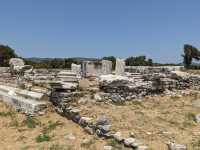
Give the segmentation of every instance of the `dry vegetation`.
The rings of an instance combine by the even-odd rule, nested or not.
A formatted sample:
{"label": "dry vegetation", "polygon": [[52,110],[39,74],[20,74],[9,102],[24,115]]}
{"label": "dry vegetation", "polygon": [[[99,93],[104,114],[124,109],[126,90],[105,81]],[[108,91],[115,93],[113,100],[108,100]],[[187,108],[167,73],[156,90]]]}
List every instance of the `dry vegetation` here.
{"label": "dry vegetation", "polygon": [[[83,116],[97,118],[102,115],[105,115],[111,119],[113,131],[120,131],[126,137],[131,134],[148,146],[153,150],[167,150],[167,142],[171,141],[175,141],[178,143],[187,145],[189,150],[196,150],[200,149],[200,125],[195,122],[194,115],[200,113],[200,109],[192,107],[192,101],[200,98],[199,94],[194,93],[183,97],[172,96],[174,97],[164,96],[150,97],[146,98],[142,101],[128,102],[123,105],[106,104],[93,102],[88,99],[82,104],[73,104],[80,108]],[[119,146],[114,140],[104,140],[88,134],[83,131],[80,127],[71,121],[58,115],[53,111],[49,111],[46,115],[33,118],[28,117],[18,112],[16,112],[4,104],[0,102],[0,141],[1,149],[6,150],[83,150],[87,149],[94,150],[102,150],[104,145],[109,145],[113,146],[115,150],[127,149],[121,146]],[[65,139],[65,136],[70,133],[73,133],[77,139],[74,140]],[[83,139],[88,139],[91,141],[86,144],[82,144]]]}
{"label": "dry vegetation", "polygon": [[113,130],[120,131],[127,137],[128,135],[132,134],[138,139],[149,146],[150,149],[155,150],[167,150],[167,143],[170,141],[174,141],[177,143],[188,145],[187,146],[189,150],[200,150],[200,125],[196,123],[194,118],[196,114],[200,114],[200,109],[192,107],[192,101],[200,98],[200,95],[196,93],[191,93],[190,95],[182,97],[174,96],[161,96],[150,98],[146,98],[142,101],[130,102],[121,106],[104,104],[95,105],[88,102],[84,105],[80,105],[84,116],[90,116],[96,118],[101,115],[105,115],[110,117],[112,124]]}
{"label": "dry vegetation", "polygon": [[[27,117],[19,112],[16,112],[4,104],[0,102],[0,145],[1,145],[0,149],[5,150],[84,150],[88,149],[95,150],[101,149],[106,143],[102,140],[90,135],[86,134],[79,126],[75,124],[71,121],[64,118],[60,116],[54,112],[49,112],[45,116],[41,116],[34,118]],[[70,140],[65,138],[66,134],[67,135],[71,133],[75,134],[76,140]],[[91,141],[86,144],[80,144],[85,138]]]}
{"label": "dry vegetation", "polygon": [[199,75],[200,74],[200,70],[195,69],[197,70],[189,69],[184,71],[187,72],[191,74],[198,74]]}

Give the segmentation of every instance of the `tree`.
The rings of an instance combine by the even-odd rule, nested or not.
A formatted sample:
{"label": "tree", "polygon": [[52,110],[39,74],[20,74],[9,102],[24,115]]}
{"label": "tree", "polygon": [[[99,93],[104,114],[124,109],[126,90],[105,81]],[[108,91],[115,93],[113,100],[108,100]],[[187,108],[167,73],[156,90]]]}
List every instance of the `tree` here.
{"label": "tree", "polygon": [[183,62],[186,68],[189,68],[192,63],[192,60],[193,58],[198,61],[200,60],[200,51],[195,47],[191,45],[187,44],[185,44],[184,47],[184,55],[182,55],[184,59],[184,61]]}
{"label": "tree", "polygon": [[72,63],[79,64],[81,63],[72,58],[67,58],[63,61],[65,61],[65,68],[71,68],[71,65]]}
{"label": "tree", "polygon": [[14,50],[8,46],[2,45],[0,45],[0,65],[1,67],[5,67],[9,66],[9,60],[12,58],[18,57],[17,56]]}
{"label": "tree", "polygon": [[113,56],[107,56],[109,57],[105,57],[101,58],[104,60],[108,60],[112,62],[112,69],[115,69],[116,63],[116,58]]}
{"label": "tree", "polygon": [[153,64],[153,60],[152,59],[148,59],[147,63],[148,63],[149,66],[152,66]]}
{"label": "tree", "polygon": [[138,56],[136,57],[130,57],[125,60],[126,65],[129,66],[152,66],[153,64],[153,60],[151,59],[146,60],[146,56]]}

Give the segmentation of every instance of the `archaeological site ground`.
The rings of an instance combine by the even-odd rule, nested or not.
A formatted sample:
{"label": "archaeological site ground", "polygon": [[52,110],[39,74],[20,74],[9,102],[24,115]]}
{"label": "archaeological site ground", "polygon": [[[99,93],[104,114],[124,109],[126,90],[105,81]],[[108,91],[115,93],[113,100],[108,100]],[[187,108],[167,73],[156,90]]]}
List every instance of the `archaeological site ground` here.
{"label": "archaeological site ground", "polygon": [[0,67],[0,74],[0,143],[1,149],[8,150],[112,150],[126,150],[130,149],[139,150],[200,150],[200,144],[200,75],[199,71],[188,70],[181,66],[126,66],[124,60],[117,58],[115,67],[114,69],[111,61],[105,60],[83,61],[82,64],[72,64],[70,70],[64,69],[37,69],[29,65],[26,65],[22,59],[16,58],[12,58],[9,63],[10,67]]}

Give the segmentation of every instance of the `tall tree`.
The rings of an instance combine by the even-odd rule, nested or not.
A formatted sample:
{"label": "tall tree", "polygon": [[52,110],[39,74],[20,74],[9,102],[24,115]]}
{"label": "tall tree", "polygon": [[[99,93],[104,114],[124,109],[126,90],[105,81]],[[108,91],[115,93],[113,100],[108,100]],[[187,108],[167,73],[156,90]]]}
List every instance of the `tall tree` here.
{"label": "tall tree", "polygon": [[184,47],[184,55],[182,55],[184,59],[184,64],[187,69],[192,63],[192,60],[193,58],[198,61],[200,60],[200,51],[195,47],[191,45],[187,44],[185,44]]}
{"label": "tall tree", "polygon": [[0,66],[2,67],[9,66],[9,59],[12,58],[18,57],[17,56],[14,50],[8,46],[4,45],[0,45]]}

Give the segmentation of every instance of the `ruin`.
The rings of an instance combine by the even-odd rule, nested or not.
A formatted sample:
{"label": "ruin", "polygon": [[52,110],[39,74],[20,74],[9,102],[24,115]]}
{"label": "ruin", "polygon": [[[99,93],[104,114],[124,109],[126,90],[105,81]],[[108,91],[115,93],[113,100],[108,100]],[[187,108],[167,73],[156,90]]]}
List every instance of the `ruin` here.
{"label": "ruin", "polygon": [[82,73],[84,77],[94,76],[98,76],[102,75],[111,74],[112,72],[112,62],[107,60],[103,60],[99,61],[84,61],[82,64]]}
{"label": "ruin", "polygon": [[117,58],[116,61],[115,74],[118,75],[124,75],[125,69],[125,61],[121,59]]}
{"label": "ruin", "polygon": [[[61,69],[35,69],[25,65],[18,58],[17,61],[11,61],[10,68],[0,68],[1,75],[0,78],[0,99],[6,103],[23,112],[28,115],[33,115],[44,114],[49,105],[53,105],[56,112],[80,125],[88,134],[95,134],[100,137],[111,138],[126,146],[134,149],[139,148],[147,149],[147,147],[135,138],[129,137],[121,137],[119,132],[113,133],[111,129],[112,125],[108,118],[95,119],[82,115],[81,111],[78,107],[78,102],[81,98],[86,96],[93,97],[93,100],[98,103],[106,103],[119,104],[149,96],[154,96],[164,94],[170,91],[189,89],[200,89],[200,76],[183,72],[183,66],[161,66],[157,67],[147,66],[125,66],[124,60],[117,59],[115,70],[112,70],[112,62],[105,60],[94,62],[84,62],[80,65],[72,64],[71,70]],[[18,83],[19,77],[23,78],[24,88],[20,87]],[[81,88],[80,82],[82,82],[86,88]],[[27,71],[27,69],[31,69],[31,71]]]}

